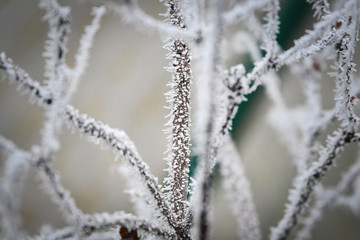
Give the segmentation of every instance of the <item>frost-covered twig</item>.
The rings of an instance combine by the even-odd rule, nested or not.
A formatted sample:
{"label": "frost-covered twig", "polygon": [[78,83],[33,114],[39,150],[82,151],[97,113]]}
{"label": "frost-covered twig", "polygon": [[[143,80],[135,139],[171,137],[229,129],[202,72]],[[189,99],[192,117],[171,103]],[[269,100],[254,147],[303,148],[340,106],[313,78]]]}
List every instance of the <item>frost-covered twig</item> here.
{"label": "frost-covered twig", "polygon": [[228,94],[228,99],[229,101],[227,107],[226,114],[221,121],[220,135],[225,136],[232,127],[232,121],[238,109],[238,105],[247,100],[246,96],[254,92],[261,83],[260,78],[271,70],[275,67],[273,62],[269,58],[269,54],[263,58],[255,63],[255,66],[251,72],[245,74],[245,67],[241,64],[234,66],[229,70],[230,74],[223,79],[230,78],[232,83],[233,84],[227,85],[227,86],[230,91]]}
{"label": "frost-covered twig", "polygon": [[329,207],[335,203],[341,201],[343,194],[344,196],[344,191],[348,188],[355,179],[360,176],[360,158],[358,157],[357,161],[349,167],[349,169],[345,173],[335,188],[331,189],[320,189],[322,188],[315,189],[315,201],[313,205],[310,209],[309,215],[302,221],[303,227],[296,236],[296,240],[307,240],[311,239],[311,232],[315,225],[321,218],[323,212],[325,208]]}
{"label": "frost-covered twig", "polygon": [[302,84],[306,98],[306,104],[302,107],[292,109],[287,106],[283,97],[280,91],[280,83],[275,74],[269,74],[264,76],[264,84],[267,94],[274,105],[273,109],[270,113],[270,120],[272,124],[281,135],[282,140],[287,147],[292,156],[297,169],[298,174],[302,174],[307,168],[311,162],[315,160],[316,154],[319,149],[319,144],[317,140],[318,136],[326,130],[330,123],[334,121],[336,114],[335,110],[325,111],[322,110],[321,99],[319,92],[319,78],[320,64],[316,58],[307,58],[302,65],[296,67],[296,70],[299,71],[300,77],[303,78]]}
{"label": "frost-covered twig", "polygon": [[290,109],[286,106],[285,101],[281,95],[279,86],[280,80],[273,74],[269,73],[269,74],[265,76],[264,85],[266,88],[266,92],[269,98],[272,102],[274,106],[272,110],[269,115],[269,119],[272,124],[280,134],[282,142],[286,145],[288,150],[293,157],[297,170],[299,173],[303,172],[306,168],[305,161],[300,161],[299,156],[305,155],[304,146],[302,145],[297,132],[297,125],[294,119],[293,114]]}
{"label": "frost-covered twig", "polygon": [[106,231],[113,228],[118,226],[122,226],[126,227],[128,231],[134,230],[139,231],[139,235],[145,235],[149,234],[158,238],[167,239],[177,239],[175,232],[173,230],[159,226],[145,219],[142,219],[134,215],[121,212],[115,212],[110,214],[106,213],[97,214],[89,215],[86,223],[81,227],[83,232],[87,235],[89,235],[94,232],[102,231]]}
{"label": "frost-covered twig", "polygon": [[[38,169],[43,180],[43,183],[54,200],[59,206],[64,217],[69,223],[80,222],[82,217],[82,213],[76,206],[75,201],[71,198],[70,194],[61,184],[58,175],[54,172],[51,161],[40,159],[41,160],[36,159],[38,154],[37,153],[31,154],[22,150],[15,146],[15,144],[0,136],[0,148],[4,148],[10,157],[7,162],[7,166],[2,184],[3,196],[7,196],[10,201],[1,200],[1,203],[10,203],[3,209],[7,210],[14,211],[13,207],[8,208],[8,206],[14,205],[15,206],[19,205],[18,196],[16,199],[13,195],[22,184],[21,180],[25,178],[27,170],[30,165]],[[8,214],[5,216],[9,216],[12,214]]]}
{"label": "frost-covered twig", "polygon": [[278,46],[276,39],[276,37],[279,32],[279,26],[280,24],[278,12],[279,12],[280,8],[279,0],[270,0],[268,5],[267,8],[267,14],[265,15],[266,27],[266,31],[268,36],[268,40],[264,44],[264,49],[267,53],[270,59],[270,61],[273,61],[276,56],[278,51],[279,51]]}
{"label": "frost-covered twig", "polygon": [[[348,28],[353,27],[351,34],[343,33],[340,37],[340,41],[336,46],[338,66],[336,101],[336,107],[337,117],[342,123],[342,128],[335,132],[333,137],[329,137],[327,147],[322,150],[320,154],[320,158],[318,162],[314,162],[309,169],[301,176],[297,180],[295,184],[295,189],[289,195],[290,204],[288,205],[284,216],[276,228],[272,229],[271,239],[286,239],[299,220],[298,219],[310,196],[313,191],[314,187],[323,177],[329,168],[333,163],[334,159],[338,157],[343,150],[344,146],[348,143],[359,140],[356,136],[355,131],[357,131],[358,121],[357,117],[353,114],[351,98],[350,87],[352,80],[353,63],[351,63],[356,39],[356,33],[358,18],[357,16],[355,21],[344,21]],[[340,29],[343,23],[339,24],[332,29]]]}
{"label": "frost-covered twig", "polygon": [[68,99],[66,93],[68,89],[69,73],[65,58],[67,51],[66,45],[68,40],[68,35],[70,31],[70,8],[61,6],[58,4],[57,0],[41,0],[39,6],[41,8],[45,9],[46,13],[43,19],[48,22],[49,28],[48,35],[48,39],[45,44],[45,51],[43,55],[45,59],[45,66],[46,88],[50,91],[55,101],[45,110],[46,120],[41,130],[42,136],[42,142],[40,148],[41,159],[52,160],[52,154],[60,148],[60,144],[58,140],[62,125],[61,112],[61,108],[67,103]]}
{"label": "frost-covered twig", "polygon": [[70,8],[61,6],[58,4],[57,0],[41,0],[39,6],[47,11],[44,18],[48,23],[49,27],[48,38],[45,45],[45,51],[43,55],[46,59],[45,64],[45,76],[47,77],[49,90],[58,94],[64,94],[56,88],[62,86],[66,78],[67,72],[67,66],[65,62],[65,56],[67,52],[67,48],[66,46],[70,29],[69,22],[70,24]]}
{"label": "frost-covered twig", "polygon": [[330,5],[328,1],[326,0],[308,0],[306,1],[313,5],[312,7],[315,11],[314,12],[314,16],[318,18],[319,19],[326,15],[330,14]]}
{"label": "frost-covered twig", "polygon": [[67,227],[54,231],[42,233],[43,234],[28,239],[31,240],[52,240],[75,239],[91,239],[91,236],[96,233],[100,233],[108,231],[113,231],[122,227],[126,228],[129,232],[133,230],[138,232],[141,237],[144,237],[149,235],[158,239],[176,239],[176,236],[174,232],[170,230],[156,225],[152,223],[145,219],[142,219],[133,215],[122,212],[115,212],[113,213],[105,213],[86,215],[83,223],[77,226],[73,227]]}
{"label": "frost-covered twig", "polygon": [[351,142],[355,142],[360,140],[358,136],[352,132],[348,132],[344,129],[340,129],[334,132],[334,136],[328,138],[327,146],[321,151],[319,161],[313,163],[309,169],[304,174],[297,178],[294,184],[294,189],[289,192],[289,204],[286,205],[286,210],[284,216],[275,228],[272,228],[271,236],[271,240],[280,240],[287,239],[289,235],[298,222],[298,220],[312,193],[315,187],[325,175],[328,170],[334,163],[335,159],[339,157],[345,146]]}
{"label": "frost-covered twig", "polygon": [[[342,126],[347,128],[349,132],[350,131],[356,131],[357,126],[360,119],[355,113],[353,108],[354,104],[354,99],[352,98],[358,99],[354,94],[352,84],[353,86],[353,74],[356,70],[355,68],[355,64],[353,61],[353,56],[355,52],[355,48],[356,44],[359,24],[359,13],[354,13],[353,15],[349,15],[344,23],[345,27],[349,29],[349,33],[345,32],[341,35],[343,36],[335,46],[336,50],[336,69],[337,67],[336,83],[335,100],[336,102],[337,116],[340,121],[342,121]],[[359,8],[359,1],[355,7]]]}
{"label": "frost-covered twig", "polygon": [[255,11],[255,10],[259,9],[264,8],[265,5],[269,3],[269,0],[252,0],[248,1],[244,3],[238,4],[233,8],[227,12],[223,13],[224,25],[228,25],[233,23],[235,22],[239,22],[243,20]]}
{"label": "frost-covered twig", "polygon": [[220,165],[221,174],[223,178],[223,183],[224,187],[227,191],[228,197],[230,199],[233,210],[233,213],[236,218],[238,226],[238,233],[239,239],[253,240],[257,240],[261,239],[261,235],[258,216],[253,202],[250,186],[245,174],[244,168],[242,165],[242,161],[231,138],[228,136],[225,141],[224,145],[220,148],[218,156]]}
{"label": "frost-covered twig", "polygon": [[220,1],[211,1],[211,16],[213,20],[210,27],[210,34],[204,41],[202,46],[206,52],[204,56],[203,70],[201,78],[201,89],[199,89],[199,95],[203,97],[201,100],[201,109],[199,109],[197,115],[204,121],[197,123],[203,126],[199,126],[197,144],[199,145],[198,149],[199,163],[196,174],[197,178],[195,189],[197,191],[192,200],[193,204],[195,227],[194,232],[195,238],[201,239],[208,239],[210,227],[209,218],[209,211],[211,199],[211,181],[210,176],[216,161],[216,149],[213,144],[216,144],[216,134],[219,128],[218,124],[219,104],[218,88],[219,84],[216,80],[220,76],[218,66],[221,62],[221,50],[222,36],[224,28],[222,16],[223,8],[223,3]]}
{"label": "frost-covered twig", "polygon": [[[190,114],[191,107],[190,102],[191,66],[191,53],[188,45],[183,39],[170,39],[165,47],[169,50],[167,58],[171,61],[167,70],[172,73],[172,79],[169,85],[171,89],[167,94],[167,100],[169,104],[170,113],[166,131],[168,135],[168,155],[166,159],[169,166],[167,178],[164,180],[166,185],[164,189],[173,212],[174,216],[173,220],[176,224],[178,229],[185,235],[189,235],[189,229],[182,228],[189,228],[186,218],[188,211],[188,203],[187,199],[188,193],[188,189],[190,145],[190,127],[191,123]],[[182,29],[186,28],[184,21],[179,8],[179,1],[173,0],[166,1],[168,22]]]}
{"label": "frost-covered twig", "polygon": [[121,16],[127,21],[132,23],[141,29],[152,30],[156,31],[163,35],[167,37],[171,37],[180,38],[188,40],[193,40],[197,37],[194,33],[187,31],[183,31],[176,26],[157,20],[142,11],[137,4],[136,0],[126,0],[123,4],[119,4],[114,2],[108,2],[105,4],[108,8],[111,12],[111,10],[115,12]]}
{"label": "frost-covered twig", "polygon": [[323,51],[328,47],[335,42],[338,37],[339,28],[335,27],[331,27],[330,31],[326,32],[322,38],[313,43],[308,46],[303,46],[299,52],[299,46],[295,41],[295,46],[284,52],[284,53],[280,54],[277,60],[278,64],[278,66],[287,65],[291,65],[289,64],[295,63],[307,57],[312,56]]}
{"label": "frost-covered twig", "polygon": [[67,106],[65,113],[67,120],[73,126],[90,137],[95,142],[101,140],[112,148],[117,156],[122,157],[133,167],[143,180],[146,187],[154,198],[160,211],[168,222],[170,226],[174,226],[170,212],[170,209],[163,196],[157,180],[151,173],[147,164],[140,157],[134,145],[125,132],[110,128],[110,127],[83,114],[82,115],[71,106]]}
{"label": "frost-covered twig", "polygon": [[[154,197],[159,207],[160,212],[171,222],[171,217],[169,207],[167,205],[158,185],[157,181],[150,172],[147,165],[141,159],[133,148],[133,143],[128,138],[125,133],[111,128],[104,124],[88,117],[84,115],[80,115],[76,109],[69,105],[63,110],[63,113],[70,124],[74,126],[90,136],[94,139],[102,139],[105,143],[110,145],[119,156],[124,156],[127,161],[139,171],[139,174],[145,179],[147,188]],[[47,92],[42,86],[30,78],[29,78],[27,73],[21,69],[13,65],[11,59],[3,59],[4,63],[8,63],[4,69],[11,79],[16,78],[16,83],[31,89],[34,84],[37,88],[36,91],[43,92]],[[41,103],[52,104],[53,100]],[[43,96],[40,94],[39,98]],[[4,57],[4,54],[0,55]],[[126,141],[122,140],[126,139]]]}
{"label": "frost-covered twig", "polygon": [[41,157],[37,161],[35,167],[38,168],[44,185],[52,199],[59,207],[59,209],[63,217],[68,224],[77,224],[81,223],[84,219],[82,211],[77,207],[75,202],[73,198],[71,197],[70,192],[63,187],[60,181],[59,175],[54,171],[51,160],[44,159]]}
{"label": "frost-covered twig", "polygon": [[8,77],[10,83],[17,84],[17,89],[22,91],[30,95],[30,101],[34,102],[35,101],[40,105],[44,106],[51,105],[53,101],[52,94],[48,90],[41,86],[39,82],[33,80],[24,70],[13,64],[12,60],[6,56],[5,52],[0,52],[0,69],[4,71]]}
{"label": "frost-covered twig", "polygon": [[50,233],[43,233],[37,236],[32,237],[28,237],[27,240],[57,240],[72,239],[76,234],[76,229],[73,227],[66,227],[61,229],[49,232]]}
{"label": "frost-covered twig", "polygon": [[85,31],[81,38],[79,42],[79,47],[76,54],[75,59],[75,65],[72,70],[72,76],[71,81],[68,92],[68,96],[71,96],[75,92],[80,78],[83,74],[88,64],[89,52],[92,45],[94,37],[100,26],[100,21],[102,17],[105,13],[105,9],[104,5],[99,7],[93,7],[92,13],[94,17],[90,25],[85,27]]}
{"label": "frost-covered twig", "polygon": [[349,196],[343,196],[338,198],[336,202],[336,205],[339,206],[344,206],[350,208],[354,214],[359,215],[360,215],[360,178],[359,173],[357,177],[354,181],[353,188],[353,193]]}
{"label": "frost-covered twig", "polygon": [[0,136],[0,148],[7,157],[4,168],[4,172],[1,178],[0,185],[0,230],[1,228],[0,237],[3,239],[22,239],[24,234],[21,229],[22,220],[20,212],[21,196],[21,192],[24,185],[24,181],[27,175],[31,160],[31,159],[28,153],[17,148],[15,144],[2,136]]}

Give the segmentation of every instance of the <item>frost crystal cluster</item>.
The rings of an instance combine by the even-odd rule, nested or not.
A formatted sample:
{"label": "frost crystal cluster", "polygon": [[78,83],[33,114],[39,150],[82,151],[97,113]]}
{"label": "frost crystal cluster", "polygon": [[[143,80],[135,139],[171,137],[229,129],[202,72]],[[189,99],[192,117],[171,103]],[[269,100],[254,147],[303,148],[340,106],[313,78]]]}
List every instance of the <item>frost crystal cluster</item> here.
{"label": "frost crystal cluster", "polygon": [[[348,208],[355,214],[360,215],[360,156],[343,174],[334,187],[325,186],[322,181],[348,146],[360,141],[358,99],[360,95],[360,79],[356,72],[356,45],[359,39],[360,0],[306,0],[313,9],[314,25],[287,49],[282,49],[277,40],[280,29],[280,0],[163,0],[165,12],[161,14],[162,19],[150,17],[134,0],[108,0],[88,1],[94,4],[91,23],[84,28],[71,68],[67,55],[71,24],[71,10],[63,0],[40,0],[39,6],[45,14],[43,20],[48,23],[48,33],[43,56],[45,60],[45,81],[35,80],[4,52],[0,52],[0,71],[3,79],[15,85],[44,111],[45,117],[41,131],[41,139],[29,150],[22,149],[0,134],[0,149],[4,159],[0,183],[0,239],[173,239],[210,239],[212,232],[214,179],[219,174],[238,228],[237,235],[239,239],[252,240],[266,238],[260,229],[261,221],[257,213],[245,167],[230,134],[235,116],[240,105],[247,101],[247,96],[264,87],[270,106],[269,120],[289,152],[296,174],[283,214],[276,225],[271,227],[269,240],[295,239],[311,239],[313,229],[326,209],[337,206]],[[145,157],[141,157],[131,139],[124,132],[82,113],[70,103],[87,68],[90,49],[105,12],[121,15],[121,20],[142,30],[158,33],[164,41],[168,65],[164,67],[172,76],[167,85],[170,90],[166,94],[168,116],[165,130],[168,140],[166,155],[166,175],[162,184],[151,172]],[[66,126],[88,137],[92,143],[108,146],[128,167],[129,180],[142,185],[133,192],[134,204],[147,211],[132,214],[121,211],[108,213],[86,214],[77,205],[69,190],[62,185],[59,174],[54,167],[55,155],[61,148],[60,134]],[[26,175],[31,168],[38,173],[45,191],[58,208],[67,226],[60,229],[44,228],[35,235],[28,234],[22,227],[21,192],[26,185]],[[290,107],[280,87],[287,81],[279,71],[283,69],[289,69],[294,78],[298,78],[305,101],[301,106]],[[335,83],[332,90],[333,102],[331,109],[322,105],[323,80],[329,76]],[[245,62],[229,67],[228,58],[232,55],[249,55],[254,68],[249,68]],[[231,39],[235,44],[230,55],[225,48]],[[196,163],[194,174],[190,171]]]}

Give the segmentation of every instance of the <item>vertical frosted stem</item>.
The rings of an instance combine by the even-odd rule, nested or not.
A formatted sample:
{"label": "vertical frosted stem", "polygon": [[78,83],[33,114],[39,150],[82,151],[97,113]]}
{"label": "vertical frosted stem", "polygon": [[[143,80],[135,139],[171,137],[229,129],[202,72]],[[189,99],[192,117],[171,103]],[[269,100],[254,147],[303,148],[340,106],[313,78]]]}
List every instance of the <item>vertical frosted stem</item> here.
{"label": "vertical frosted stem", "polygon": [[[167,57],[170,61],[168,69],[172,74],[172,81],[168,84],[172,89],[166,94],[170,110],[167,133],[169,134],[168,153],[167,159],[169,167],[168,171],[169,175],[165,181],[167,194],[173,214],[173,218],[177,231],[181,235],[187,235],[189,229],[185,230],[187,224],[185,220],[187,213],[188,202],[187,200],[188,190],[190,143],[190,95],[191,73],[191,67],[190,63],[191,59],[190,49],[185,41],[181,39],[171,39],[165,47],[169,50]],[[166,4],[168,8],[168,21],[181,29],[185,30],[186,26],[183,20],[179,7],[179,2],[175,0],[169,0]]]}

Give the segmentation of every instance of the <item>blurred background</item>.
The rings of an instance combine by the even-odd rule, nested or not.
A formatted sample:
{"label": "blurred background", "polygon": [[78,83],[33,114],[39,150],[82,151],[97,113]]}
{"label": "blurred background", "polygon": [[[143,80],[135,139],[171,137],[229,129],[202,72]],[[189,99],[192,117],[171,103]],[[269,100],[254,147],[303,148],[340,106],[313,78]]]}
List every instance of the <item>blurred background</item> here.
{"label": "blurred background", "polygon": [[[163,49],[164,41],[155,33],[147,33],[125,23],[114,13],[108,12],[102,20],[101,27],[95,39],[88,68],[79,85],[78,91],[71,103],[80,111],[115,128],[123,129],[135,143],[140,154],[149,165],[152,173],[162,181],[165,174],[163,170],[166,166],[163,153],[166,149],[166,139],[163,131],[167,113],[164,93],[170,90],[165,86],[172,76],[163,68],[168,64],[165,58],[167,51]],[[260,218],[264,240],[268,237],[270,227],[276,225],[282,216],[288,192],[296,172],[288,151],[268,122],[267,117],[271,105],[261,89],[256,95],[251,97],[249,103],[240,108],[233,134],[237,142],[253,192],[255,202]],[[98,146],[88,142],[86,138],[64,127],[61,137],[61,149],[56,155],[55,166],[61,177],[61,181],[65,187],[69,189],[80,209],[87,213],[121,210],[133,212],[132,205],[127,195],[123,191],[127,188],[126,177],[115,170],[122,162],[114,162],[115,157],[111,150],[103,150]],[[47,35],[47,24],[41,20],[45,12],[37,7],[39,1],[31,0],[0,0],[0,51],[4,51],[18,65],[28,72],[33,79],[43,82],[44,60],[42,56],[44,43]],[[35,144],[40,144],[40,131],[44,118],[43,109],[28,102],[28,97],[21,95],[6,79],[0,82],[0,134],[15,142],[20,147],[28,151]],[[64,226],[57,208],[43,191],[35,171],[30,170],[22,197],[22,205],[21,212],[24,218],[23,227],[30,234],[37,234],[42,224],[46,223],[56,228]],[[332,208],[326,212],[321,222],[316,225],[312,239],[360,239],[360,218],[355,216],[346,208]],[[285,48],[292,46],[292,40],[302,35],[306,29],[311,28],[313,21],[311,8],[303,1],[282,1],[280,43]],[[213,201],[214,206],[212,239],[236,239],[236,224],[227,203],[219,175],[214,181],[215,189]],[[79,39],[85,26],[91,22],[91,4],[85,1],[59,0],[60,4],[72,6],[71,32],[69,42],[68,64],[72,66]],[[303,97],[299,90],[299,81],[289,75],[288,69],[283,69],[280,76],[284,79],[282,90],[290,107],[303,103]],[[356,146],[351,146],[337,163],[337,167],[331,170],[325,180],[328,185],[335,184],[341,175],[341,171],[356,159]],[[139,5],[149,14],[161,20],[159,13],[164,13],[166,8],[157,0],[139,0]],[[328,89],[324,93],[325,105],[333,103],[326,98],[332,98],[333,79],[328,79],[322,83]],[[0,155],[0,171],[5,159]]]}

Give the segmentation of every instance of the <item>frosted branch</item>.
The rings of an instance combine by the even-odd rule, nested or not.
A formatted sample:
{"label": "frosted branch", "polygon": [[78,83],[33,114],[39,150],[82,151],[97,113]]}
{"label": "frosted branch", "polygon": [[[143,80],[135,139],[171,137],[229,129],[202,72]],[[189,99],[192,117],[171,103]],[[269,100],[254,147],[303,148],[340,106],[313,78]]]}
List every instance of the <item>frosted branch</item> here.
{"label": "frosted branch", "polygon": [[344,206],[350,208],[354,214],[360,215],[360,204],[359,206],[360,198],[360,176],[356,176],[358,177],[354,180],[353,188],[354,190],[351,196],[343,196],[338,198],[336,202],[336,205],[340,206]]}
{"label": "frosted branch", "polygon": [[289,195],[289,204],[286,205],[286,210],[284,216],[275,228],[272,228],[271,236],[271,240],[286,239],[296,225],[300,216],[310,197],[315,187],[325,175],[329,168],[334,164],[334,160],[339,157],[343,150],[345,145],[351,142],[359,141],[360,139],[352,132],[347,132],[343,129],[335,131],[334,136],[328,138],[327,146],[321,151],[319,161],[313,163],[309,169],[296,179],[294,188]]}
{"label": "frosted branch", "polygon": [[261,239],[261,234],[259,225],[259,221],[253,201],[249,182],[246,177],[242,161],[237,151],[235,146],[230,137],[227,137],[225,142],[222,148],[220,148],[218,156],[221,167],[221,174],[224,179],[223,184],[224,188],[227,189],[227,194],[233,208],[233,213],[236,218],[238,225],[238,233],[239,239],[252,240],[256,240]]}
{"label": "frosted branch", "polygon": [[221,126],[220,133],[223,136],[228,133],[228,131],[232,129],[232,121],[236,114],[239,104],[247,100],[246,95],[253,93],[257,88],[261,84],[260,79],[263,75],[267,74],[271,69],[275,68],[274,62],[269,59],[268,53],[264,58],[255,63],[253,70],[245,75],[245,67],[241,64],[234,66],[230,69],[229,74],[223,78],[226,86],[230,90],[227,92],[228,96],[228,101],[227,108],[225,116],[222,120]]}
{"label": "frosted branch", "polygon": [[316,11],[314,11],[314,16],[318,18],[319,19],[326,15],[330,14],[330,5],[327,0],[307,0],[308,3],[312,4],[312,8]]}
{"label": "frosted branch", "polygon": [[267,8],[267,13],[265,17],[266,25],[266,31],[268,35],[268,41],[266,41],[264,46],[265,50],[270,57],[270,60],[274,58],[279,50],[278,45],[276,39],[277,35],[279,32],[279,27],[280,23],[278,13],[280,9],[279,0],[270,0],[268,5]]}
{"label": "frosted branch", "polygon": [[21,217],[20,213],[21,201],[21,192],[23,188],[25,179],[27,175],[30,163],[30,158],[29,154],[16,147],[15,144],[1,136],[0,137],[0,149],[2,149],[7,156],[4,168],[4,173],[1,178],[0,185],[0,217],[1,215],[0,226],[3,232],[0,232],[0,237],[4,239],[21,239],[24,233],[21,230]]}
{"label": "frosted branch", "polygon": [[[348,127],[349,131],[354,131],[355,126],[360,121],[359,117],[354,113],[353,104],[354,106],[353,98],[357,98],[352,91],[353,77],[353,72],[357,70],[355,70],[355,64],[353,61],[353,57],[355,50],[355,46],[357,35],[358,21],[358,15],[354,16],[348,16],[348,20],[344,22],[350,30],[350,34],[344,32],[343,35],[339,42],[335,46],[337,55],[336,60],[336,66],[338,69],[336,77],[336,89],[335,94],[336,108],[338,112],[337,115],[338,119],[342,121],[342,125]],[[352,20],[353,17],[356,20]]]}
{"label": "frosted branch", "polygon": [[[166,131],[168,134],[168,154],[167,159],[169,167],[168,172],[168,176],[165,180],[166,187],[164,188],[173,211],[174,215],[174,221],[178,227],[179,231],[186,231],[182,234],[188,234],[189,228],[185,219],[188,211],[188,203],[187,199],[188,193],[188,189],[190,145],[190,129],[191,121],[190,116],[191,104],[190,100],[191,68],[191,55],[189,47],[187,43],[180,39],[171,39],[165,46],[169,51],[167,58],[171,61],[167,70],[172,73],[172,80],[168,85],[172,89],[166,94],[170,109],[169,120],[167,124],[168,128]],[[179,8],[179,2],[175,0],[166,1],[168,21],[172,24],[185,30],[186,26]],[[181,228],[188,228],[185,230]]]}
{"label": "frosted branch", "polygon": [[59,207],[60,212],[68,224],[80,224],[83,220],[83,214],[80,209],[76,205],[75,200],[71,197],[70,192],[63,187],[60,181],[60,177],[58,175],[54,170],[51,160],[45,159],[40,157],[36,162],[35,167],[39,169],[41,178],[44,185],[47,190],[46,192],[49,193],[52,199]]}
{"label": "frosted branch", "polygon": [[75,92],[78,84],[79,80],[83,74],[88,64],[89,52],[94,40],[95,35],[99,28],[101,19],[105,13],[105,9],[104,5],[99,7],[93,7],[92,13],[94,17],[90,25],[85,27],[85,31],[80,40],[79,49],[78,47],[77,53],[75,57],[75,65],[72,71],[72,77],[70,86],[68,91],[70,96]]}
{"label": "frosted branch", "polygon": [[[133,145],[124,132],[110,128],[109,126],[90,118],[84,115],[80,115],[76,109],[69,105],[63,110],[63,113],[70,124],[94,139],[102,140],[111,146],[117,155],[122,156],[132,165],[143,178],[147,187],[152,195],[153,195],[161,213],[164,215],[170,224],[171,215],[169,213],[169,208],[165,201],[158,184],[157,181],[150,172],[146,163],[141,159]],[[16,72],[13,71],[14,67],[11,63],[10,67],[10,71],[8,67],[2,67],[10,77],[14,78],[14,75],[20,78],[15,81],[19,84],[30,88],[33,85],[36,85],[38,92],[47,92],[44,88],[29,78],[26,72],[16,67]],[[5,64],[12,61],[8,59],[5,59]],[[52,100],[50,101],[46,101],[47,104],[52,104]],[[32,85],[27,84],[27,83],[31,83]],[[0,60],[4,60],[1,57]],[[0,61],[1,64],[4,61]],[[23,79],[19,77],[24,77]],[[37,94],[41,96],[43,95]]]}
{"label": "frosted branch", "polygon": [[47,233],[44,233],[39,236],[33,237],[28,240],[58,240],[78,238],[80,237],[82,238],[91,239],[91,236],[97,233],[101,233],[107,231],[113,230],[115,228],[125,228],[128,232],[135,231],[144,235],[148,235],[149,234],[158,238],[165,239],[176,239],[176,235],[171,231],[162,227],[157,226],[153,224],[145,219],[142,219],[133,215],[121,212],[115,212],[111,214],[106,213],[87,215],[85,216],[86,220],[81,224],[77,227],[68,227]]}
{"label": "frosted branch", "polygon": [[151,30],[156,31],[165,36],[168,36],[190,40],[196,39],[196,35],[190,32],[181,30],[177,27],[173,25],[157,20],[150,16],[149,16],[140,9],[135,0],[126,0],[124,4],[120,4],[112,2],[106,3],[107,8],[113,11],[124,18],[127,21],[135,25],[141,29]]}
{"label": "frosted branch", "polygon": [[65,112],[66,118],[70,124],[83,133],[89,136],[95,142],[101,140],[112,148],[117,156],[121,156],[132,166],[141,177],[150,193],[154,198],[161,213],[167,220],[170,226],[175,225],[172,221],[169,207],[166,202],[156,179],[151,173],[148,166],[140,157],[132,142],[128,137],[125,132],[113,129],[99,121],[97,121],[84,115],[80,115],[72,106],[67,106]]}
{"label": "frosted branch", "polygon": [[254,0],[252,1],[245,1],[247,2],[241,4],[237,4],[235,7],[228,11],[224,13],[223,12],[224,25],[229,25],[233,23],[242,21],[243,20],[251,15],[255,10],[264,8],[269,2],[268,0]]}
{"label": "frosted branch", "polygon": [[314,55],[323,51],[337,40],[338,36],[338,30],[336,27],[332,27],[330,31],[326,32],[322,38],[318,40],[314,43],[309,46],[302,46],[302,50],[299,50],[301,44],[297,45],[295,42],[295,46],[284,52],[284,53],[280,54],[277,60],[279,66],[284,65],[289,65],[293,63],[297,62],[307,57]]}
{"label": "frosted branch", "polygon": [[282,141],[287,147],[288,150],[293,157],[298,173],[303,172],[306,168],[305,161],[301,161],[299,158],[302,156],[307,154],[307,151],[305,150],[305,146],[302,145],[297,132],[297,125],[295,121],[295,117],[293,117],[293,113],[288,109],[282,96],[280,92],[279,85],[279,80],[274,74],[270,73],[265,76],[264,85],[266,88],[266,92],[269,98],[272,102],[274,106],[272,110],[269,114],[270,121],[279,133]]}
{"label": "frosted branch", "polygon": [[6,56],[4,52],[0,52],[0,69],[2,69],[8,77],[10,83],[17,84],[17,89],[22,91],[30,95],[30,101],[37,101],[38,104],[44,106],[52,104],[53,100],[52,94],[46,89],[39,84],[39,82],[33,80],[24,70],[13,64],[12,60]]}
{"label": "frosted branch", "polygon": [[84,234],[85,235],[89,235],[94,232],[105,231],[109,230],[115,227],[121,226],[125,227],[129,232],[133,230],[143,234],[150,234],[154,236],[159,237],[163,239],[177,239],[174,231],[156,225],[150,222],[145,219],[142,219],[133,215],[120,212],[116,212],[111,214],[106,213],[96,214],[88,216],[87,222],[81,228]]}
{"label": "frosted branch", "polygon": [[27,238],[27,240],[60,240],[69,239],[73,238],[76,234],[76,229],[72,227],[65,227],[65,228],[54,231],[53,231],[50,233],[44,233],[38,236],[30,237]]}
{"label": "frosted branch", "polygon": [[70,29],[69,22],[70,24],[70,8],[60,6],[56,0],[41,0],[39,6],[46,10],[46,14],[44,18],[48,23],[49,27],[48,38],[45,45],[45,51],[43,54],[46,60],[45,71],[45,75],[48,79],[48,86],[50,91],[54,94],[64,94],[61,92],[65,90],[59,86],[63,85],[66,78],[67,72],[67,66],[65,62],[65,55],[67,51],[66,46]]}
{"label": "frosted branch", "polygon": [[197,180],[195,188],[197,192],[193,200],[194,219],[195,225],[194,234],[197,239],[207,239],[209,235],[210,224],[209,221],[209,211],[211,199],[211,182],[210,175],[216,161],[216,149],[215,144],[217,144],[216,134],[218,130],[219,98],[218,94],[219,84],[216,80],[219,77],[218,66],[221,62],[221,52],[220,48],[222,40],[222,35],[224,28],[222,16],[223,6],[221,1],[212,1],[211,6],[212,21],[209,35],[202,44],[203,50],[205,52],[201,80],[201,85],[199,90],[199,95],[204,98],[200,102],[202,106],[197,113],[203,122],[197,122],[203,126],[198,126],[198,137],[197,142],[198,146],[199,165],[197,169],[196,178]]}
{"label": "frosted branch", "polygon": [[[13,190],[18,188],[22,180],[25,177],[29,164],[39,169],[44,185],[47,187],[48,191],[60,208],[66,220],[71,223],[78,222],[81,220],[81,212],[77,207],[69,192],[61,185],[58,175],[54,171],[50,161],[46,161],[43,159],[38,159],[27,152],[17,148],[12,142],[0,136],[0,148],[4,148],[11,157],[7,162],[4,180],[1,181],[2,185],[1,189],[8,193],[0,195],[9,197],[10,202],[3,200],[0,203],[9,203],[4,209],[8,211],[14,211],[13,207],[8,208],[8,206],[14,205],[19,205],[19,197],[15,198],[11,193],[17,192]],[[5,216],[12,216],[9,214]],[[39,155],[36,152],[35,155]]]}
{"label": "frosted branch", "polygon": [[348,169],[342,177],[340,181],[334,189],[320,189],[322,188],[315,189],[315,201],[314,205],[310,209],[310,213],[306,218],[302,220],[303,226],[302,230],[297,233],[296,240],[311,240],[311,232],[315,225],[322,217],[322,213],[325,209],[325,208],[329,207],[337,202],[341,201],[343,195],[345,190],[353,183],[355,179],[359,177],[360,173],[360,158],[358,157],[357,161]]}

